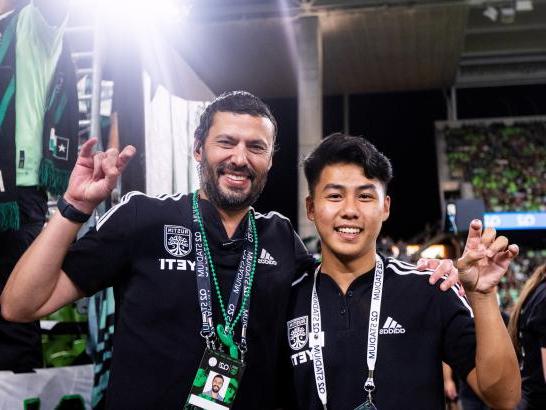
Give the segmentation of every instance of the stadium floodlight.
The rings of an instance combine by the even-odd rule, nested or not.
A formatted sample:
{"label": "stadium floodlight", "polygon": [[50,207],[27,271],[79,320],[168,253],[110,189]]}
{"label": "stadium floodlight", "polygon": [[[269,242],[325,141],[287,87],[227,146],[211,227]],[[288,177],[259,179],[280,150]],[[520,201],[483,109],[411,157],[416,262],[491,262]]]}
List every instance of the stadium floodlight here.
{"label": "stadium floodlight", "polygon": [[516,11],[520,12],[523,11],[532,11],[534,8],[533,4],[533,0],[516,0]]}
{"label": "stadium floodlight", "polygon": [[148,0],[99,0],[101,13],[108,15],[113,15],[119,17],[120,22],[126,21],[130,21],[143,24],[153,22],[177,22],[188,16],[191,10],[192,4],[192,0],[156,0],[152,1]]}
{"label": "stadium floodlight", "polygon": [[497,21],[499,13],[497,9],[498,8],[496,8],[492,6],[489,6],[484,10],[483,15],[488,18],[492,21],[494,22]]}
{"label": "stadium floodlight", "polygon": [[500,9],[500,21],[505,24],[510,24],[514,22],[515,20],[516,11],[514,7],[504,7]]}

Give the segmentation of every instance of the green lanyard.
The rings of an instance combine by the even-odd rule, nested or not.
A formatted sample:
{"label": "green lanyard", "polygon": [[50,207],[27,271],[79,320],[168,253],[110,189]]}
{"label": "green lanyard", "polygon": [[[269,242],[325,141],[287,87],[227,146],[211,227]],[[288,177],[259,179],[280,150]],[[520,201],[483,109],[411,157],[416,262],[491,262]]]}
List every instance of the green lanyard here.
{"label": "green lanyard", "polygon": [[[203,241],[203,247],[207,264],[210,269],[213,280],[215,292],[217,296],[224,321],[224,325],[218,324],[217,329],[218,335],[223,344],[229,348],[232,356],[236,356],[237,348],[233,339],[233,330],[237,323],[242,317],[242,324],[243,328],[241,340],[242,349],[246,349],[246,329],[249,315],[244,312],[248,312],[248,308],[256,266],[258,250],[258,240],[254,214],[251,210],[248,214],[249,231],[246,239],[253,244],[252,254],[247,256],[252,256],[252,261],[250,265],[250,274],[244,275],[248,282],[244,284],[243,297],[237,313],[234,318],[235,310],[230,314],[226,311],[225,304],[220,291],[219,282],[204,227],[198,204],[198,193],[194,192],[192,200],[192,207],[194,216],[199,228]],[[245,272],[246,258],[243,257],[238,270]],[[234,287],[231,292],[230,305],[234,299]]]}

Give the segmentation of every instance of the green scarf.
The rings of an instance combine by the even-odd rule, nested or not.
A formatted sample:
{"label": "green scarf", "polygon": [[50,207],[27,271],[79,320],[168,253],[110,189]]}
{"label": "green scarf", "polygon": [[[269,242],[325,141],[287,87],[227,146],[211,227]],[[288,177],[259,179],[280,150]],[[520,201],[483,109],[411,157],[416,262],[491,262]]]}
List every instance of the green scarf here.
{"label": "green scarf", "polygon": [[0,231],[19,228],[19,209],[16,201],[15,182],[16,178],[15,169],[15,111],[14,107],[15,81],[15,32],[18,18],[18,14],[14,12],[2,21],[3,34],[0,40],[0,89],[2,97],[0,101]]}
{"label": "green scarf", "polygon": [[[48,92],[42,137],[42,157],[39,167],[39,185],[54,195],[61,195],[66,189],[70,173],[75,164],[78,146],[78,107],[75,70],[67,47],[63,46]],[[15,99],[16,88],[15,75],[15,63],[24,64],[24,62],[16,62],[15,54],[16,30],[19,13],[14,13],[5,19],[7,26],[0,41],[0,97],[0,167],[0,232],[10,229],[17,230],[20,224],[16,188]]]}

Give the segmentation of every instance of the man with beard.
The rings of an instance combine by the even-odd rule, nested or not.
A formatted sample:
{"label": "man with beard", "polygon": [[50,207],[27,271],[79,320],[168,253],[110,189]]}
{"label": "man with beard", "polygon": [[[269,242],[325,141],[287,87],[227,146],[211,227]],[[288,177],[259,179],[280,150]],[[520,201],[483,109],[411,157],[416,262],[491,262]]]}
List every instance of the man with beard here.
{"label": "man with beard", "polygon": [[224,383],[224,379],[223,376],[219,375],[215,375],[212,381],[211,386],[211,390],[210,390],[203,392],[205,394],[217,400],[222,401],[224,400],[222,396],[219,393],[222,388]]}
{"label": "man with beard", "polygon": [[[137,192],[128,193],[118,205],[107,212],[92,231],[71,246],[82,223],[109,194],[135,150],[129,145],[120,153],[113,149],[92,154],[93,138],[83,145],[66,192],[59,202],[59,209],[44,231],[14,269],[1,299],[2,315],[15,321],[26,321],[41,317],[76,299],[113,285],[116,297],[116,332],[106,407],[110,409],[178,409],[190,400],[188,395],[197,370],[221,362],[215,358],[203,364],[199,359],[224,347],[224,352],[245,365],[243,381],[233,403],[236,409],[269,409],[275,406],[279,354],[290,288],[295,272],[308,268],[313,262],[287,218],[273,212],[262,216],[250,207],[263,189],[272,161],[277,125],[269,109],[261,100],[249,93],[239,91],[222,94],[206,108],[195,134],[194,155],[200,166],[200,190],[189,195],[164,195],[152,198]],[[436,279],[451,271],[438,269]]]}

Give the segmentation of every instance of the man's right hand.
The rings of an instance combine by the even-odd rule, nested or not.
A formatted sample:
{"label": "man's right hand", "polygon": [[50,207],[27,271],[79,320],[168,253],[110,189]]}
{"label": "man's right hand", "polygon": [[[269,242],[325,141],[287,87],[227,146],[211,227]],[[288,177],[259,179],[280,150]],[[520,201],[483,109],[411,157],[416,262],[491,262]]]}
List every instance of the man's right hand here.
{"label": "man's right hand", "polygon": [[97,141],[97,138],[91,138],[82,145],[74,168],[71,174],[67,190],[64,195],[65,200],[80,211],[87,214],[91,214],[98,204],[99,204],[109,196],[117,184],[117,180],[136,151],[134,147],[130,145],[127,146],[119,153],[117,149],[112,148],[104,152],[98,151],[93,154],[93,148]]}

